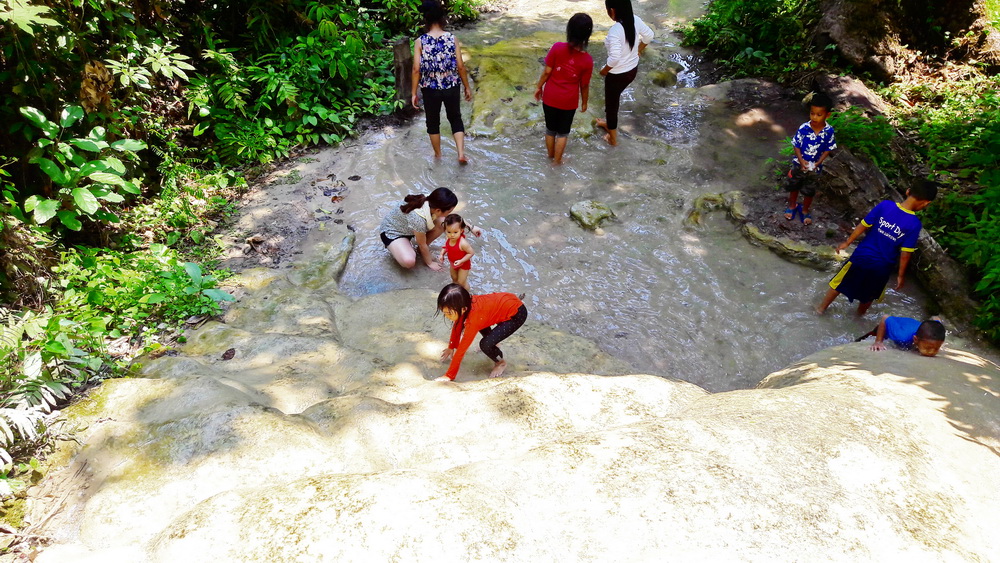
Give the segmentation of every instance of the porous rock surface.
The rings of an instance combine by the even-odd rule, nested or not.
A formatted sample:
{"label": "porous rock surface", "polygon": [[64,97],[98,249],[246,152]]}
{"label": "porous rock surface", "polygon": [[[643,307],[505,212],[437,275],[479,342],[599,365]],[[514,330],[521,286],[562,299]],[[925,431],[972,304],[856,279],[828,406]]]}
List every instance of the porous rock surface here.
{"label": "porous rock surface", "polygon": [[178,356],[150,360],[135,378],[108,381],[66,413],[80,440],[66,466],[46,477],[62,494],[40,486],[35,508],[35,531],[52,539],[35,561],[514,561],[759,560],[887,560],[903,553],[915,560],[986,560],[995,555],[994,528],[1000,517],[1000,368],[956,348],[931,359],[900,351],[870,352],[863,343],[826,349],[766,378],[756,389],[713,394],[674,378],[635,374],[587,341],[530,321],[502,345],[511,366],[503,379],[486,378],[491,362],[475,349],[468,354],[456,383],[432,382],[446,367],[438,361],[450,328],[434,311],[434,293],[423,289],[389,292],[353,301],[340,295],[321,268],[287,274],[257,269],[241,276],[241,301],[224,323],[209,323],[194,334]]}

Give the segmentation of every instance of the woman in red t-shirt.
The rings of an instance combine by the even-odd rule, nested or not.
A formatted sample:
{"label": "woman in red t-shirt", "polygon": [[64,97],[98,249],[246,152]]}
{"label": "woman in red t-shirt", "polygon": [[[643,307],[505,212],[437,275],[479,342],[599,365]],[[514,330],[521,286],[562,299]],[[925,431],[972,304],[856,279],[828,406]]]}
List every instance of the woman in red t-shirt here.
{"label": "woman in red t-shirt", "polygon": [[467,290],[459,284],[453,283],[444,287],[438,297],[437,303],[438,309],[446,318],[454,323],[448,348],[442,352],[441,360],[451,362],[445,375],[439,377],[434,381],[453,381],[457,375],[460,365],[465,353],[474,340],[477,332],[481,333],[480,349],[496,363],[489,376],[496,377],[502,375],[507,365],[497,344],[508,337],[521,327],[527,318],[527,310],[519,297],[510,293],[495,293],[471,296]]}
{"label": "woman in red t-shirt", "polygon": [[549,158],[553,159],[555,164],[561,164],[573,118],[578,105],[578,101],[582,96],[582,111],[586,113],[589,96],[589,84],[593,69],[593,59],[586,51],[593,28],[593,23],[589,14],[577,13],[571,17],[567,25],[567,41],[555,43],[546,56],[544,70],[538,82],[535,93],[535,100],[542,101],[546,124],[545,141]]}

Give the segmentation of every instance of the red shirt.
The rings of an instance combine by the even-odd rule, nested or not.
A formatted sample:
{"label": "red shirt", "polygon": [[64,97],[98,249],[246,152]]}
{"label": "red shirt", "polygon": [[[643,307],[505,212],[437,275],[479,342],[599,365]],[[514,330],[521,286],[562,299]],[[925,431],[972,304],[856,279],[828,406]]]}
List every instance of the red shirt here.
{"label": "red shirt", "polygon": [[464,330],[459,320],[454,323],[448,347],[455,350],[451,363],[445,375],[450,379],[454,380],[457,375],[460,365],[465,353],[474,340],[478,332],[484,328],[495,325],[510,319],[515,315],[523,303],[517,296],[511,293],[494,293],[472,296],[472,305],[464,325]]}
{"label": "red shirt", "polygon": [[593,69],[593,59],[588,53],[572,49],[567,42],[558,42],[553,45],[545,59],[545,65],[553,69],[543,88],[543,103],[554,108],[566,110],[573,110],[577,109],[582,87],[589,84]]}

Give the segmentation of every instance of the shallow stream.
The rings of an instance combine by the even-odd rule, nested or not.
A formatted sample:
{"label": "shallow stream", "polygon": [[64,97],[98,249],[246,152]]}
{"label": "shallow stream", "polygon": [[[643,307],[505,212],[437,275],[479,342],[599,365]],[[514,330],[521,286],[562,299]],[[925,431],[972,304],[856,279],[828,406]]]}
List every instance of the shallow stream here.
{"label": "shallow stream", "polygon": [[[766,250],[749,245],[721,213],[712,215],[705,226],[687,230],[682,222],[696,196],[736,189],[759,190],[773,182],[766,177],[769,158],[778,158],[783,142],[806,117],[804,110],[738,112],[702,86],[695,53],[682,48],[673,28],[701,12],[701,2],[652,0],[635,4],[637,13],[658,32],[636,80],[623,96],[619,147],[608,147],[597,134],[584,137],[594,116],[603,116],[603,80],[595,74],[605,59],[603,36],[611,23],[600,2],[518,2],[507,13],[455,32],[474,58],[476,49],[543,31],[558,39],[570,14],[583,10],[595,18],[595,33],[589,50],[596,62],[589,112],[577,114],[563,167],[551,166],[545,155],[542,126],[530,120],[467,139],[469,166],[458,166],[446,121],[443,125],[444,159],[433,160],[421,113],[409,126],[385,128],[339,150],[334,167],[339,178],[358,175],[345,202],[345,220],[357,229],[358,240],[341,282],[341,290],[353,297],[400,288],[439,288],[450,281],[447,271],[434,272],[421,265],[409,272],[396,267],[376,235],[381,216],[407,193],[428,193],[437,186],[449,186],[460,196],[459,213],[485,230],[484,238],[471,240],[477,252],[470,278],[473,292],[525,292],[531,318],[595,341],[605,350],[632,363],[636,371],[676,377],[715,391],[752,387],[767,374],[817,350],[848,341],[872,328],[881,313],[924,317],[923,297],[916,285],[893,291],[862,320],[854,319],[853,308],[841,297],[822,318],[811,311],[832,275],[789,263]],[[612,206],[618,221],[605,224],[602,235],[583,230],[568,216],[571,205],[590,198]],[[664,88],[653,84],[649,76],[658,60],[681,63],[677,86]],[[475,101],[463,104],[467,130],[485,131],[471,116]],[[528,100],[541,69],[540,64],[518,94]],[[433,314],[434,303],[413,304]],[[528,55],[535,60],[545,56],[544,49]],[[516,370],[516,349],[508,352]],[[443,238],[431,246],[436,256]]]}

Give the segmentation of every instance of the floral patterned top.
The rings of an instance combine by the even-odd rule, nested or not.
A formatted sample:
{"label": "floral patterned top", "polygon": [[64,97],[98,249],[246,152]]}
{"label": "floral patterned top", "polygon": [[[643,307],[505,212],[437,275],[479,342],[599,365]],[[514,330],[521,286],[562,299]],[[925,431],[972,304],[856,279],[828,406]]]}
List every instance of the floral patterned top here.
{"label": "floral patterned top", "polygon": [[421,35],[418,39],[421,45],[420,62],[420,87],[442,90],[458,86],[460,81],[456,53],[456,39],[451,33],[445,32],[441,37],[435,38],[428,34]]}

